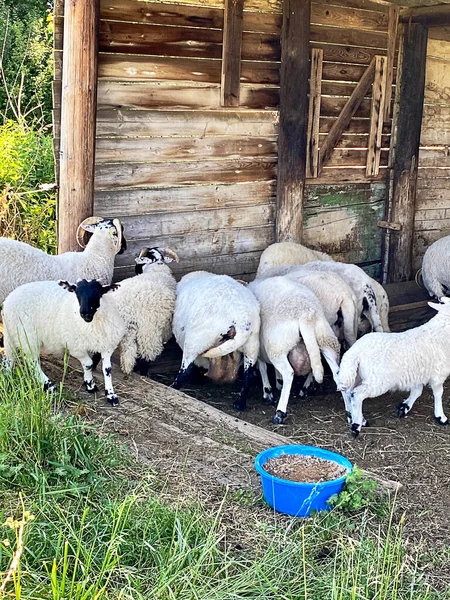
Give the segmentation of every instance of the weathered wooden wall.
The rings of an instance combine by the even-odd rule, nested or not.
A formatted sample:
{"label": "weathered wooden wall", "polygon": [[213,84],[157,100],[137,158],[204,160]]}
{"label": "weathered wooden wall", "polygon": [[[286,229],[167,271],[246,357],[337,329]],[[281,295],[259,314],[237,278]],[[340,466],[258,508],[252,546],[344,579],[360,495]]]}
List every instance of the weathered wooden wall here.
{"label": "weathered wooden wall", "polygon": [[414,269],[420,268],[423,255],[428,246],[439,238],[450,234],[450,41],[433,40],[433,29],[430,29],[427,56],[425,102],[421,138],[421,149],[419,159],[419,168],[414,237]]}
{"label": "weathered wooden wall", "polygon": [[[255,272],[260,252],[274,240],[281,10],[280,2],[272,0],[245,0],[244,7],[241,65],[240,106],[222,109],[220,92],[223,25],[223,4],[220,0],[168,3],[145,2],[140,0],[100,0],[99,71],[95,191],[95,214],[117,216],[124,221],[130,250],[118,258],[118,278],[129,273],[133,255],[142,245],[168,244],[182,256],[178,274],[201,267],[246,278]],[[366,176],[366,162],[370,123],[370,91],[363,101],[319,178],[307,181],[304,221],[304,241],[346,260],[379,265],[381,258],[381,233],[376,224],[382,215],[386,193],[384,183],[389,148],[389,119],[383,134],[380,173],[371,179]],[[388,7],[365,0],[324,0],[311,6],[311,46],[323,49],[322,93],[320,119],[320,140],[325,137],[373,57],[387,54]],[[55,77],[54,92],[56,152],[59,138],[60,84],[63,21],[62,0],[55,6]]]}

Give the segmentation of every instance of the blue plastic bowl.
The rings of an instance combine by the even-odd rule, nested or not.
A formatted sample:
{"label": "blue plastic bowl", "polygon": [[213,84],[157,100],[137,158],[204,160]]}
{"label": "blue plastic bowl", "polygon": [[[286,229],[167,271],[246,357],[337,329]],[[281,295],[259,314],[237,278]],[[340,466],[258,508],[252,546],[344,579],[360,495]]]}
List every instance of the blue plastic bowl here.
{"label": "blue plastic bowl", "polygon": [[[261,478],[264,497],[269,506],[278,512],[298,517],[307,517],[313,510],[317,511],[330,510],[327,501],[332,495],[341,493],[347,475],[353,467],[349,460],[341,455],[314,446],[292,445],[287,445],[267,449],[259,454],[255,460],[255,467]],[[301,454],[307,456],[314,456],[326,460],[331,460],[347,468],[348,472],[338,479],[319,483],[302,483],[285,480],[274,476],[265,471],[263,466],[268,459],[278,457],[283,454]]]}

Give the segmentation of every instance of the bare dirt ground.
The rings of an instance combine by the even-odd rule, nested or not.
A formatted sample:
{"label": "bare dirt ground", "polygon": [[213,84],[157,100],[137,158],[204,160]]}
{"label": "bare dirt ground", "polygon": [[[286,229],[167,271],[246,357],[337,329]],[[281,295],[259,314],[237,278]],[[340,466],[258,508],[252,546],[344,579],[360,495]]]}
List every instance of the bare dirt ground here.
{"label": "bare dirt ground", "polygon": [[[426,537],[434,546],[450,542],[450,428],[437,425],[433,417],[433,397],[428,388],[416,403],[410,416],[400,419],[396,416],[396,407],[406,395],[398,393],[364,401],[364,413],[371,426],[365,428],[356,440],[350,435],[340,394],[334,393],[332,381],[328,380],[321,392],[304,400],[291,398],[288,408],[289,416],[284,424],[275,426],[270,423],[274,409],[262,404],[262,392],[258,384],[253,388],[246,413],[239,413],[232,408],[232,404],[239,394],[239,383],[221,386],[214,385],[205,378],[204,383],[183,388],[184,392],[223,411],[266,429],[271,432],[276,431],[290,438],[295,443],[320,446],[343,454],[360,467],[376,473],[382,477],[400,482],[405,486],[397,497],[398,509],[407,511],[407,531],[416,538]],[[444,409],[450,417],[450,381],[444,388]],[[156,377],[160,381],[169,385],[172,378],[172,374]]]}

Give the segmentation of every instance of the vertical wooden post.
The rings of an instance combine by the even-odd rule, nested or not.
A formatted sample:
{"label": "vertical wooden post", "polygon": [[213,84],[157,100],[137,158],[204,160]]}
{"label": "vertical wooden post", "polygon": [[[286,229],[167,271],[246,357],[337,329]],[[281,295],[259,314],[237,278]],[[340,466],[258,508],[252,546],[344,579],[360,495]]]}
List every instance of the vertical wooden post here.
{"label": "vertical wooden post", "polygon": [[64,17],[64,36],[61,115],[60,172],[58,210],[58,252],[72,251],[78,249],[75,237],[77,226],[85,218],[93,213],[95,142],[97,83],[97,43],[99,12],[99,0],[65,0]]}
{"label": "vertical wooden post", "polygon": [[239,106],[240,86],[240,69],[242,37],[242,30],[243,8],[244,0],[225,0],[222,61],[221,84],[221,105],[225,107],[230,106]]}
{"label": "vertical wooden post", "polygon": [[390,119],[391,109],[392,89],[394,68],[398,29],[399,11],[401,10],[396,6],[389,6],[388,36],[387,58],[386,71],[386,95],[384,109],[384,120],[386,121]]}
{"label": "vertical wooden post", "polygon": [[368,144],[368,150],[366,164],[366,176],[371,177],[378,175],[381,155],[381,146],[384,117],[384,113],[386,89],[386,58],[383,56],[375,56],[375,73],[372,91],[370,126]]}
{"label": "vertical wooden post", "polygon": [[309,61],[310,49],[310,0],[283,0],[283,18],[281,36],[282,47],[280,89],[280,115],[278,149],[277,188],[277,240],[301,242],[303,213],[303,199],[305,183],[308,110],[308,80],[310,73]]}
{"label": "vertical wooden post", "polygon": [[323,68],[323,49],[312,48],[311,63],[308,122],[307,137],[307,157],[306,159],[307,165],[306,178],[318,178],[319,146],[320,112],[321,100],[322,66]]}
{"label": "vertical wooden post", "polygon": [[405,26],[403,38],[403,47],[401,72],[397,76],[397,85],[400,86],[399,93],[398,117],[396,125],[396,142],[393,164],[391,221],[401,226],[400,230],[391,232],[389,246],[388,281],[393,282],[408,281],[412,275],[412,247],[414,223],[416,188],[420,139],[423,110],[428,29],[420,23],[412,23]]}

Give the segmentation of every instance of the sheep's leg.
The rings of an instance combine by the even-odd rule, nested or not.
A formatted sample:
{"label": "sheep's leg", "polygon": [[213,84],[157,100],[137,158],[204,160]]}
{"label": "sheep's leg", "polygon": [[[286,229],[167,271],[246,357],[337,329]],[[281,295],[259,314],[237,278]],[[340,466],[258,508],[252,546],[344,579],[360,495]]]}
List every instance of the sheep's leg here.
{"label": "sheep's leg", "polygon": [[333,377],[334,381],[337,382],[337,377],[339,370],[339,357],[334,350],[328,347],[323,347],[321,350],[323,357],[330,367]]}
{"label": "sheep's leg", "polygon": [[274,402],[274,397],[267,370],[267,365],[263,360],[258,359],[258,366],[260,373],[262,382],[263,390],[263,403],[272,405]]}
{"label": "sheep's leg", "polygon": [[54,383],[46,376],[41,367],[39,359],[34,361],[34,365],[36,372],[36,374],[42,383],[43,383],[44,391],[52,393],[57,391],[57,387],[55,383]]}
{"label": "sheep's leg", "polygon": [[305,380],[299,393],[299,396],[306,399],[307,398],[309,394],[313,393],[315,391],[316,387],[314,379],[312,372],[310,372],[307,376]]}
{"label": "sheep's leg", "polygon": [[275,358],[269,357],[272,363],[282,376],[283,380],[283,385],[279,401],[276,410],[276,412],[271,421],[275,424],[281,424],[287,416],[287,407],[294,375],[294,372],[288,360],[287,356],[279,356]]}
{"label": "sheep's leg", "polygon": [[347,419],[348,424],[351,425],[352,419],[352,394],[349,390],[345,390],[341,392],[344,402],[344,403]]}
{"label": "sheep's leg", "polygon": [[364,418],[362,410],[363,400],[369,396],[367,388],[364,386],[359,386],[355,388],[351,395],[351,430],[354,437],[356,438],[359,434],[363,425],[367,423]]}
{"label": "sheep's leg", "polygon": [[375,332],[382,332],[383,330],[378,310],[375,293],[371,285],[365,285],[363,290],[364,296],[364,306],[366,310],[365,312],[366,316],[370,321]]}
{"label": "sheep's leg", "polygon": [[[314,328],[307,324],[300,323],[299,328],[301,337],[302,337],[308,353],[314,378],[320,385],[323,381],[324,372],[323,368],[320,351],[317,341]],[[284,383],[284,376],[283,378],[283,385]]]}
{"label": "sheep's leg", "polygon": [[194,361],[198,356],[191,353],[187,353],[183,352],[182,363],[179,371],[171,387],[175,389],[180,389],[184,385],[189,383],[190,379],[191,373],[194,367]]}
{"label": "sheep's leg", "polygon": [[275,368],[276,382],[276,389],[279,391],[281,391],[283,386],[283,378],[280,372],[276,369]]}
{"label": "sheep's leg", "polygon": [[448,425],[449,422],[443,410],[442,398],[443,392],[443,383],[441,382],[437,383],[433,382],[431,386],[433,392],[435,404],[434,409],[434,413],[435,419],[439,424],[444,425]]}
{"label": "sheep's leg", "polygon": [[251,386],[251,381],[254,365],[256,361],[244,354],[244,366],[243,383],[239,399],[234,403],[233,407],[238,410],[242,411],[246,410],[248,392]]}
{"label": "sheep's leg", "polygon": [[410,411],[415,401],[419,398],[422,393],[423,389],[423,385],[414,386],[410,391],[409,397],[397,406],[397,417],[405,417]]}
{"label": "sheep's leg", "polygon": [[344,339],[346,343],[349,347],[353,345],[356,341],[357,337],[357,319],[356,308],[354,302],[349,298],[344,300],[341,306],[341,310],[343,322]]}
{"label": "sheep's leg", "polygon": [[136,332],[136,328],[130,328],[126,333],[120,344],[120,361],[121,369],[124,373],[128,375],[132,372],[135,365],[138,352],[137,345]]}
{"label": "sheep's leg", "polygon": [[93,376],[93,370],[94,366],[93,359],[87,354],[80,357],[76,357],[80,362],[83,369],[83,374],[84,384],[87,392],[92,393],[97,392],[98,388],[95,383]]}
{"label": "sheep's leg", "polygon": [[104,376],[105,394],[106,400],[113,406],[118,404],[119,400],[113,389],[112,378],[111,373],[112,369],[111,364],[111,353],[103,353],[102,356],[102,367]]}

